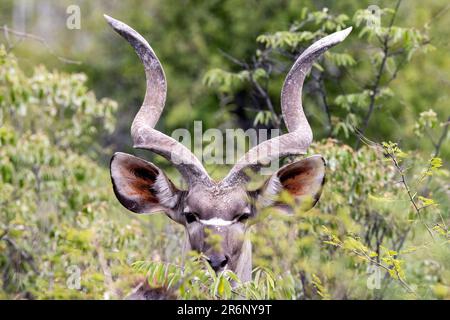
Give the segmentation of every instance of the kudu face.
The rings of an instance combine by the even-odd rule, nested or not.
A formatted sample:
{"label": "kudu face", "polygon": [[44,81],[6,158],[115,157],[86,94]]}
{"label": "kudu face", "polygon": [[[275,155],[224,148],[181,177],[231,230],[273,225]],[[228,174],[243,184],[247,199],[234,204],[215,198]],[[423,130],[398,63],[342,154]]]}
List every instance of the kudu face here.
{"label": "kudu face", "polygon": [[[247,221],[251,216],[251,207],[249,199],[245,190],[239,187],[228,189],[221,188],[220,185],[209,187],[197,185],[190,190],[186,198],[182,215],[184,216],[186,229],[189,243],[191,249],[204,253],[208,258],[210,264],[215,271],[220,271],[226,267],[235,270],[241,253],[247,226]],[[218,236],[214,244],[214,235]]]}
{"label": "kudu face", "polygon": [[264,163],[286,157],[305,154],[312,140],[312,133],[303,111],[301,100],[303,82],[315,59],[328,49],[344,40],[350,32],[351,28],[340,31],[321,39],[305,50],[299,57],[286,77],[281,96],[281,108],[288,133],[263,142],[248,151],[246,155],[239,160],[224,179],[218,182],[211,179],[199,160],[182,144],[168,136],[154,129],[164,107],[167,88],[164,72],[160,63],[152,49],[142,36],[125,24],[105,15],[109,25],[132,45],[144,65],[147,82],[147,89],[143,104],[136,116],[131,127],[131,131],[134,147],[149,150],[164,157],[174,165],[188,184],[187,190],[179,190],[156,165],[128,154],[115,153],[111,161],[111,176],[115,194],[122,205],[133,212],[142,213],[165,212],[169,218],[184,226],[186,231],[186,239],[185,248],[194,250],[204,253],[212,267],[217,272],[226,268],[233,270],[244,281],[251,280],[251,246],[245,234],[250,223],[262,208],[270,206],[290,212],[291,208],[277,200],[279,192],[285,191],[292,195],[298,204],[309,203],[310,208],[318,201],[325,179],[325,161],[319,154],[285,165],[267,179],[263,186],[255,191],[247,191],[246,187],[249,180],[249,172],[258,172]]}

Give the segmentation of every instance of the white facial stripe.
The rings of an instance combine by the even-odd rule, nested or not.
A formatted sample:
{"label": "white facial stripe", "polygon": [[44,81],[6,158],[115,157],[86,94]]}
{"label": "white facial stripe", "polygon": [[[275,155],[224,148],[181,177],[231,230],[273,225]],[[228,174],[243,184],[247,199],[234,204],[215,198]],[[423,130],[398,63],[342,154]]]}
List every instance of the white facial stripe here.
{"label": "white facial stripe", "polygon": [[224,220],[220,218],[214,217],[214,218],[206,220],[204,220],[200,219],[199,222],[205,225],[216,226],[228,226],[234,223],[236,221],[230,221]]}

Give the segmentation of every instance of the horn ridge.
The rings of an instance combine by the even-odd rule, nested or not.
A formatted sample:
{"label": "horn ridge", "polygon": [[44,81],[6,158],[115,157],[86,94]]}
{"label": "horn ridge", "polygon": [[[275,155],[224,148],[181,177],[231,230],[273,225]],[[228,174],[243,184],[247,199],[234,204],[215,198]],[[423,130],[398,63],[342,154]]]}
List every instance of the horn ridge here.
{"label": "horn ridge", "polygon": [[233,167],[223,181],[223,185],[228,185],[244,183],[249,179],[245,172],[248,167],[254,171],[259,169],[265,163],[292,155],[300,155],[305,154],[313,139],[312,131],[304,112],[302,102],[302,91],[304,81],[314,62],[319,56],[330,48],[341,42],[350,34],[352,27],[331,34],[317,41],[307,48],[297,59],[287,75],[281,91],[281,109],[288,133],[263,142],[249,150]]}
{"label": "horn ridge", "polygon": [[189,149],[176,140],[155,129],[154,129],[160,117],[165,105],[167,90],[167,85],[164,71],[160,62],[155,53],[147,41],[136,31],[126,24],[107,15],[103,15],[111,27],[120,35],[131,44],[144,66],[146,79],[146,91],[143,103],[135,117],[131,127],[131,131],[134,147],[149,150],[164,157],[174,165],[188,183],[190,185],[197,182],[210,183],[211,179],[201,163]]}

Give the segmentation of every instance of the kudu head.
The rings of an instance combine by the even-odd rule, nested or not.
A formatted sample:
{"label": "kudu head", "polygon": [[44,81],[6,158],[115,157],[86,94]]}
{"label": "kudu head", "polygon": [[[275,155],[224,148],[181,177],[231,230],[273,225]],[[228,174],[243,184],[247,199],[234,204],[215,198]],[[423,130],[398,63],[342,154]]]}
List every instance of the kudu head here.
{"label": "kudu head", "polygon": [[[281,108],[288,133],[263,142],[249,150],[234,166],[226,177],[220,183],[211,179],[199,160],[182,144],[154,128],[158,121],[165,105],[167,86],[163,69],[153,50],[143,37],[127,25],[110,17],[105,16],[111,27],[131,44],[144,65],[147,85],[144,101],[131,126],[131,133],[135,148],[149,150],[165,158],[173,164],[187,183],[188,190],[180,190],[171,182],[161,169],[149,162],[126,153],[117,153],[112,157],[110,169],[115,194],[122,205],[135,213],[164,212],[171,219],[186,227],[186,248],[205,253],[213,269],[217,272],[226,268],[233,270],[244,281],[251,280],[251,246],[245,236],[250,220],[254,218],[262,208],[269,206],[277,206],[283,209],[288,208],[277,201],[277,196],[283,189],[291,194],[298,203],[309,201],[312,207],[319,198],[325,179],[325,162],[321,155],[311,156],[284,166],[272,175],[258,191],[247,191],[248,172],[257,172],[265,163],[289,156],[305,154],[312,140],[312,132],[304,113],[301,99],[303,82],[315,59],[328,49],[344,40],[350,32],[351,28],[340,31],[320,39],[304,51],[297,60],[288,74],[281,93]],[[213,233],[221,236],[219,245],[212,245],[208,240]]]}

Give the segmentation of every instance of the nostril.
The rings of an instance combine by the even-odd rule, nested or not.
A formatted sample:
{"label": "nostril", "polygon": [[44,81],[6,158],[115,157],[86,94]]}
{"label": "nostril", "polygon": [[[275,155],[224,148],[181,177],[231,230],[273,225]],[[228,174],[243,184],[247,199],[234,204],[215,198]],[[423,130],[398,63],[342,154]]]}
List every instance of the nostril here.
{"label": "nostril", "polygon": [[221,267],[225,267],[227,265],[228,261],[229,260],[227,256],[225,256],[223,261],[221,263]]}

